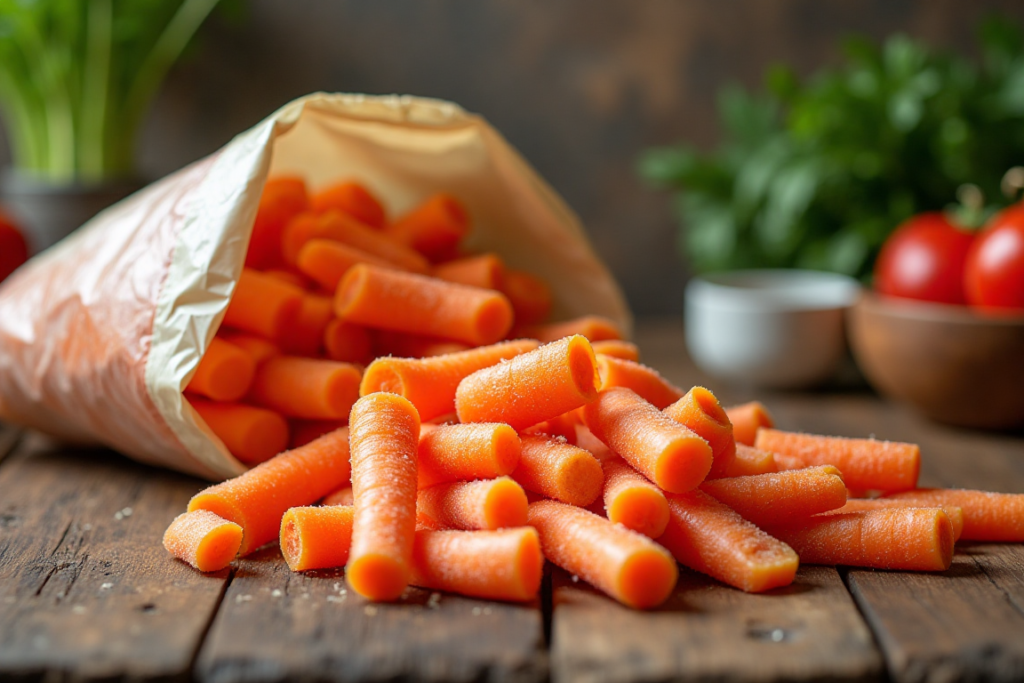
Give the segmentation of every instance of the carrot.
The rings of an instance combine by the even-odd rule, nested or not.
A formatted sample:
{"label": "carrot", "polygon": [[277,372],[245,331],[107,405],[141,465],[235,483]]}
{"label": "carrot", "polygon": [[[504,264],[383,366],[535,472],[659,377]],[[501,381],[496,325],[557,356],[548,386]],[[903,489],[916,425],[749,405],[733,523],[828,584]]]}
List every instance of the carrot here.
{"label": "carrot", "polygon": [[894,508],[839,514],[819,515],[785,525],[769,527],[768,532],[794,547],[804,563],[922,571],[944,571],[950,567],[954,546],[952,524],[945,512],[937,508]]}
{"label": "carrot", "polygon": [[577,506],[584,507],[594,502],[600,495],[604,478],[600,462],[588,451],[543,435],[522,435],[522,452],[518,465],[510,476],[527,490]]}
{"label": "carrot", "polygon": [[754,401],[742,405],[726,408],[725,412],[733,426],[734,437],[737,443],[749,446],[754,446],[758,427],[773,428],[776,424],[767,410],[760,402]]}
{"label": "carrot", "polygon": [[634,343],[623,340],[610,340],[593,341],[592,346],[596,354],[631,361],[638,362],[640,356],[639,349]]}
{"label": "carrot", "polygon": [[734,458],[726,460],[725,464],[717,468],[713,461],[712,469],[706,480],[711,480],[723,478],[765,474],[788,469],[802,469],[806,466],[801,462],[799,467],[783,468],[778,468],[776,462],[776,455],[765,451],[761,451],[745,445],[737,443]]}
{"label": "carrot", "polygon": [[667,381],[654,369],[636,362],[607,356],[597,356],[598,367],[601,380],[600,390],[616,387],[628,388],[659,409],[664,409],[683,398],[684,392]]}
{"label": "carrot", "polygon": [[346,569],[346,577],[352,588],[362,596],[375,601],[390,601],[398,598],[409,583],[416,520],[417,445],[420,429],[420,420],[415,408],[408,400],[394,394],[374,393],[359,399],[353,407],[350,417],[351,476],[355,508],[351,553]]}
{"label": "carrot", "polygon": [[469,219],[466,210],[458,200],[448,194],[436,194],[412,211],[401,217],[386,229],[387,233],[402,243],[415,249],[432,261],[439,261],[452,254],[469,231]]}
{"label": "carrot", "polygon": [[502,259],[493,253],[466,257],[445,262],[435,266],[432,272],[433,276],[446,281],[486,289],[503,290],[504,272],[504,265]]}
{"label": "carrot", "polygon": [[477,345],[491,344],[505,337],[511,326],[513,313],[508,300],[498,292],[449,283],[433,278],[381,268],[366,264],[360,264],[350,269],[338,286],[335,302],[335,311],[340,318],[366,326],[424,335],[443,337]]}
{"label": "carrot", "polygon": [[374,346],[377,356],[389,355],[408,358],[421,358],[438,356],[470,350],[472,347],[464,343],[432,337],[407,334],[385,330],[379,330],[374,335]]}
{"label": "carrot", "polygon": [[313,211],[320,213],[335,210],[342,212],[373,228],[382,229],[386,223],[386,212],[381,202],[360,183],[352,181],[346,181],[333,184],[318,191],[310,197],[310,206]]}
{"label": "carrot", "polygon": [[287,223],[295,216],[306,210],[308,203],[308,196],[304,180],[298,177],[288,176],[278,176],[267,180],[262,191],[245,261],[246,266],[252,268],[268,268],[280,262],[280,246],[282,233]]}
{"label": "carrot", "polygon": [[384,233],[373,229],[344,214],[332,211],[317,216],[305,215],[297,218],[289,223],[284,233],[282,247],[284,259],[293,266],[298,262],[301,251],[310,240],[321,239],[345,245],[359,252],[384,261],[398,268],[426,275],[430,266],[425,258],[414,250],[398,242]]}
{"label": "carrot", "polygon": [[370,361],[373,357],[373,343],[371,335],[366,328],[335,318],[329,322],[324,333],[324,345],[328,357],[336,361],[361,364]]}
{"label": "carrot", "polygon": [[597,393],[598,376],[595,357],[588,341],[577,335],[548,344],[503,363],[479,370],[461,381],[456,392],[455,407],[461,422],[504,422],[516,429],[523,429],[580,407],[594,399]]}
{"label": "carrot", "polygon": [[809,466],[830,464],[840,468],[847,486],[854,489],[898,491],[915,488],[920,468],[920,449],[916,444],[802,434],[759,428],[754,447],[763,450],[797,457]]}
{"label": "carrot", "polygon": [[441,484],[419,491],[416,505],[418,518],[427,521],[429,527],[469,530],[491,530],[525,525],[527,518],[527,498],[521,486],[507,476],[495,479],[466,482],[458,482]]}
{"label": "carrot", "polygon": [[843,507],[829,512],[828,514],[844,514],[854,512],[861,512],[880,509],[903,508],[927,508],[934,507],[942,509],[948,516],[952,525],[954,542],[960,539],[963,533],[965,518],[963,509],[958,506],[930,504],[925,501],[919,502],[912,500],[904,500],[897,498],[883,498],[867,499],[849,498]]}
{"label": "carrot", "polygon": [[207,401],[190,397],[189,402],[214,434],[220,439],[235,458],[248,465],[255,465],[267,460],[287,448],[289,437],[288,423],[276,412],[243,404]]}
{"label": "carrot", "polygon": [[[803,458],[794,456],[777,453],[771,453],[775,465],[776,471],[783,471],[803,469],[810,466]],[[760,451],[754,448],[754,451],[761,453],[766,453],[769,451]],[[858,497],[852,492],[849,494],[853,497]],[[737,444],[738,451],[742,444]]]}
{"label": "carrot", "polygon": [[365,263],[384,268],[396,268],[390,262],[346,244],[324,239],[310,239],[301,249],[297,257],[297,267],[326,291],[334,292],[347,272],[358,264]]}
{"label": "carrot", "polygon": [[305,291],[312,289],[312,283],[306,277],[299,273],[289,270],[281,268],[274,268],[261,271],[266,275]]}
{"label": "carrot", "polygon": [[707,477],[713,479],[722,477],[724,472],[735,468],[736,446],[733,436],[732,426],[727,415],[714,395],[704,387],[695,386],[677,401],[663,410],[668,417],[692,430],[711,445],[713,456],[712,468]]}
{"label": "carrot", "polygon": [[761,592],[792,583],[799,563],[798,555],[789,546],[766,533],[727,506],[701,491],[667,496],[670,513],[670,519],[665,533],[658,539],[681,564],[747,592]]}
{"label": "carrot", "polygon": [[918,489],[888,496],[886,500],[896,500],[944,507],[953,506],[962,508],[964,519],[962,539],[966,540],[1008,542],[1024,542],[1024,494],[1010,494],[961,489]]}
{"label": "carrot", "polygon": [[594,435],[641,473],[664,490],[675,493],[685,492],[697,487],[705,478],[712,464],[712,451],[708,443],[688,428],[677,423],[627,388],[613,388],[601,392],[597,399],[584,408],[584,422]]}
{"label": "carrot", "polygon": [[271,340],[280,340],[289,329],[301,306],[303,293],[300,289],[254,270],[243,269],[223,319],[225,325],[258,335]]}
{"label": "carrot", "polygon": [[295,572],[344,566],[348,560],[351,544],[352,530],[355,510],[352,506],[334,505],[325,507],[293,507],[283,515],[280,531],[280,549],[290,569]]}
{"label": "carrot", "polygon": [[537,529],[543,553],[550,561],[584,580],[628,606],[641,609],[655,607],[666,599],[674,587],[678,576],[678,569],[666,550],[644,536],[580,508],[553,501],[538,501],[529,506],[529,523]]}
{"label": "carrot", "polygon": [[292,507],[311,504],[349,480],[350,470],[349,460],[348,429],[344,427],[304,446],[282,453],[239,476],[203,490],[194,496],[189,503],[188,511],[208,510],[241,526],[243,530],[243,539],[239,554],[245,555],[278,536],[282,517],[287,510]]}
{"label": "carrot", "polygon": [[236,332],[221,328],[218,332],[217,336],[247,352],[258,366],[270,358],[281,355],[281,349],[272,342],[260,337],[240,332]]}
{"label": "carrot", "polygon": [[517,340],[436,357],[423,359],[379,358],[368,366],[363,376],[360,391],[363,395],[377,391],[386,391],[399,394],[410,400],[417,408],[423,421],[429,420],[455,411],[455,400],[457,388],[464,378],[477,371],[533,350],[539,346],[534,340]]}
{"label": "carrot", "polygon": [[606,318],[598,316],[586,316],[564,322],[522,327],[517,332],[517,336],[536,339],[544,343],[551,342],[568,336],[577,334],[585,337],[590,341],[620,340],[625,336],[615,323]]}
{"label": "carrot", "polygon": [[325,336],[327,327],[333,319],[333,302],[331,297],[313,294],[305,294],[302,299],[302,304],[289,332],[281,342],[286,352],[299,355],[312,356],[318,355],[324,347]]}
{"label": "carrot", "polygon": [[614,458],[618,457],[583,424],[576,424],[576,445],[586,450],[592,454],[602,462],[610,458]]}
{"label": "carrot", "polygon": [[552,294],[547,284],[542,280],[527,272],[506,268],[504,274],[501,290],[509,299],[515,312],[515,319],[519,325],[532,325],[540,323],[547,319],[553,306]]}
{"label": "carrot", "polygon": [[332,361],[284,356],[269,360],[258,369],[249,397],[257,403],[288,416],[308,419],[329,420],[344,419],[359,396],[360,373],[358,368],[351,364]]}
{"label": "carrot", "polygon": [[784,524],[791,520],[841,508],[847,502],[847,491],[838,469],[829,465],[799,470],[705,481],[699,489],[732,508],[744,518],[760,527]]}
{"label": "carrot", "polygon": [[291,433],[290,448],[297,448],[313,441],[328,433],[347,425],[347,415],[345,419],[327,420],[310,420],[294,419],[290,420]]}
{"label": "carrot", "polygon": [[493,423],[434,425],[423,425],[418,445],[418,488],[425,489],[441,483],[463,480],[490,479],[511,474],[518,465],[521,455],[521,440],[512,428],[505,424]]}
{"label": "carrot", "polygon": [[521,431],[522,434],[540,434],[561,439],[570,444],[577,445],[577,438],[576,429],[578,422],[575,415],[575,411],[571,411],[532,426]]}
{"label": "carrot", "polygon": [[541,583],[543,562],[537,530],[528,527],[491,531],[418,530],[415,534],[412,559],[413,570],[411,584],[427,588],[451,592],[484,599],[515,601],[528,601],[536,598]]}
{"label": "carrot", "polygon": [[237,554],[242,541],[243,533],[242,527],[211,512],[203,510],[182,513],[171,522],[163,537],[163,545],[171,555],[187,563],[202,572],[213,572],[227,567]]}
{"label": "carrot", "polygon": [[329,494],[321,501],[321,505],[328,506],[354,506],[354,496],[352,487],[346,485]]}
{"label": "carrot", "polygon": [[669,513],[667,501],[662,491],[637,472],[620,458],[612,458],[602,463],[604,473],[603,496],[603,508],[609,520],[651,538],[657,538],[664,532],[668,523]]}
{"label": "carrot", "polygon": [[231,343],[215,337],[200,360],[191,379],[186,387],[187,391],[196,393],[218,401],[234,401],[240,399],[250,389],[256,370],[256,363],[248,353]]}

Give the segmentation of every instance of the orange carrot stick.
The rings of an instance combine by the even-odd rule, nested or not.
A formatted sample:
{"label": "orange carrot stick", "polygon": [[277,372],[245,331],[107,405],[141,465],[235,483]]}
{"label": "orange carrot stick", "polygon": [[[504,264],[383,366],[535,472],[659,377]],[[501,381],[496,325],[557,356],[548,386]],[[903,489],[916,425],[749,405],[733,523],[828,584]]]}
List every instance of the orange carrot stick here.
{"label": "orange carrot stick", "polygon": [[754,447],[758,427],[772,428],[776,425],[767,410],[760,402],[755,401],[724,409],[733,427],[733,432],[736,443]]}
{"label": "orange carrot stick", "polygon": [[610,340],[592,341],[592,346],[596,354],[637,362],[639,362],[639,349],[634,343],[623,340]]}
{"label": "orange carrot stick", "polygon": [[258,464],[285,450],[288,445],[289,431],[287,422],[277,413],[270,410],[235,403],[213,402],[189,397],[189,402],[214,434],[220,439],[235,458],[250,466]]}
{"label": "orange carrot stick", "polygon": [[290,569],[296,572],[317,569],[343,567],[348,560],[351,544],[352,531],[355,509],[350,506],[335,505],[324,507],[293,507],[283,515],[280,531],[280,549]]}
{"label": "orange carrot stick", "polygon": [[389,234],[402,243],[412,247],[433,261],[441,260],[453,253],[462,239],[469,231],[469,220],[467,212],[461,203],[452,196],[444,194],[437,194],[409,213],[401,217],[385,230]]}
{"label": "orange carrot stick", "polygon": [[351,553],[346,569],[347,582],[359,594],[373,601],[396,600],[405,589],[410,579],[416,516],[417,446],[421,422],[415,408],[408,400],[394,394],[376,393],[360,398],[353,407],[350,418],[350,435],[352,470],[351,476],[355,505]]}
{"label": "orange carrot stick", "polygon": [[596,360],[588,340],[577,335],[548,344],[499,364],[478,371],[460,381],[455,398],[456,411],[461,422],[504,422],[518,429],[524,429],[585,405],[596,397],[598,380]]}
{"label": "orange carrot stick", "polygon": [[329,420],[344,419],[359,396],[360,371],[355,365],[332,361],[292,357],[280,357],[269,360],[258,369],[249,397],[257,403],[288,416],[308,419]]}
{"label": "orange carrot stick", "polygon": [[312,282],[302,274],[282,268],[274,268],[261,271],[264,274],[296,287],[302,290],[307,291],[313,288]]}
{"label": "orange carrot stick", "polygon": [[527,497],[521,486],[507,476],[495,479],[441,484],[419,491],[417,498],[417,517],[426,521],[429,527],[441,529],[488,530],[525,525],[527,520]]}
{"label": "orange carrot stick", "polygon": [[490,531],[478,531],[420,530],[416,532],[413,550],[413,573],[411,583],[418,586],[492,600],[527,601],[535,599],[540,587],[544,557],[541,553],[537,530],[528,527]]}
{"label": "orange carrot stick", "polygon": [[300,249],[296,263],[297,267],[326,291],[334,292],[347,272],[358,264],[365,263],[384,268],[396,268],[390,262],[346,244],[325,239],[311,239]]}
{"label": "orange carrot stick", "polygon": [[312,504],[350,479],[348,432],[347,428],[330,433],[305,446],[282,453],[239,476],[203,490],[194,496],[189,503],[188,511],[208,510],[241,526],[243,530],[243,540],[239,553],[243,556],[278,537],[282,517],[289,508]]}
{"label": "orange carrot stick", "polygon": [[260,337],[232,331],[223,328],[217,332],[217,336],[247,352],[258,366],[273,357],[281,355],[281,349],[272,342]]}
{"label": "orange carrot stick", "polygon": [[665,533],[658,539],[681,564],[747,592],[761,592],[792,583],[800,560],[792,548],[761,530],[727,506],[701,491],[667,496],[670,510],[670,520]]}
{"label": "orange carrot stick", "polygon": [[256,368],[256,363],[250,355],[240,348],[222,339],[214,337],[200,361],[185,390],[219,401],[235,401],[245,395],[252,383]]}
{"label": "orange carrot stick", "polygon": [[952,525],[954,542],[960,539],[963,533],[965,518],[962,508],[949,505],[935,505],[924,502],[917,502],[913,500],[903,500],[896,498],[885,498],[867,499],[849,498],[843,507],[832,511],[826,514],[844,514],[854,512],[861,512],[880,509],[903,508],[929,508],[934,507],[942,509],[948,516]]}
{"label": "orange carrot stick", "polygon": [[248,269],[243,269],[223,319],[225,325],[258,335],[271,340],[279,340],[289,329],[301,306],[303,292],[299,289],[270,276]]}
{"label": "orange carrot stick", "polygon": [[267,180],[262,192],[245,261],[246,266],[252,268],[268,268],[281,262],[280,253],[281,235],[287,223],[295,216],[306,210],[308,203],[308,197],[304,180],[298,177],[288,176],[278,176]]}
{"label": "orange carrot stick", "polygon": [[918,489],[889,496],[885,499],[903,501],[944,507],[953,506],[962,508],[964,516],[963,539],[980,541],[1019,542],[1024,541],[1024,494],[1011,494],[959,489]]}
{"label": "orange carrot stick", "polygon": [[380,201],[361,184],[353,181],[348,181],[333,184],[318,191],[310,197],[310,206],[313,211],[320,213],[335,210],[342,212],[373,228],[382,229],[386,223],[386,216],[384,208]]}
{"label": "orange carrot stick", "polygon": [[388,355],[406,358],[421,358],[438,356],[470,350],[472,347],[464,343],[432,337],[407,334],[385,330],[378,330],[374,335],[374,348],[377,356],[384,356]]}
{"label": "orange carrot stick", "polygon": [[725,478],[765,474],[788,469],[802,469],[806,466],[801,462],[800,467],[781,468],[777,467],[776,455],[765,451],[761,451],[745,445],[737,443],[734,457],[726,460],[724,465],[716,467],[713,461],[712,469],[706,480]]}
{"label": "orange carrot stick", "polygon": [[920,449],[916,444],[813,435],[787,432],[772,429],[760,428],[757,433],[755,447],[761,450],[797,457],[810,466],[830,464],[840,468],[847,486],[853,489],[898,491],[915,488],[920,468]]}
{"label": "orange carrot stick", "polygon": [[694,431],[711,446],[713,454],[712,468],[707,477],[712,479],[721,477],[723,472],[733,468],[736,454],[736,446],[733,436],[731,423],[716,397],[708,390],[699,386],[695,386],[681,398],[663,411],[670,418]]}
{"label": "orange carrot stick", "polygon": [[321,505],[328,506],[354,506],[354,494],[351,486],[344,486],[327,495],[321,502]]}
{"label": "orange carrot stick", "polygon": [[744,518],[762,528],[787,523],[792,520],[804,518],[819,513],[840,508],[847,502],[847,491],[838,469],[829,465],[799,470],[705,481],[699,489],[732,508]]}
{"label": "orange carrot stick", "polygon": [[505,337],[511,326],[513,314],[510,302],[498,292],[449,283],[438,279],[390,270],[361,263],[350,269],[339,285],[335,301],[335,310],[339,317],[366,326],[451,339],[477,345],[491,344]]}
{"label": "orange carrot stick", "polygon": [[544,281],[527,272],[505,268],[501,291],[509,298],[515,312],[515,319],[518,325],[533,325],[541,323],[547,319],[553,306],[553,298],[549,287]]}
{"label": "orange carrot stick", "polygon": [[486,289],[503,290],[504,274],[504,265],[502,259],[494,253],[488,253],[448,261],[435,266],[432,272],[433,276],[446,281]]}
{"label": "orange carrot stick", "polygon": [[418,488],[425,489],[441,483],[463,480],[490,479],[511,474],[518,465],[521,455],[521,440],[509,425],[494,423],[479,423],[432,426],[424,425],[418,443]]}
{"label": "orange carrot stick", "polygon": [[573,505],[584,507],[594,502],[601,493],[604,477],[600,462],[588,451],[543,435],[522,435],[522,452],[518,465],[510,476],[528,490]]}
{"label": "orange carrot stick", "polygon": [[163,545],[171,555],[187,563],[202,572],[212,572],[226,568],[236,556],[242,541],[243,531],[239,525],[224,519],[209,511],[198,510],[181,514],[171,522],[163,537]]}
{"label": "orange carrot stick", "polygon": [[[776,453],[772,453],[773,459],[775,465],[776,471],[783,471],[803,469],[810,466],[804,459],[800,457]],[[754,448],[754,452],[765,453],[769,451],[760,451]],[[737,443],[737,451],[743,445]],[[860,497],[851,492],[851,497]]]}
{"label": "orange carrot stick", "polygon": [[324,334],[324,344],[328,357],[336,361],[354,363],[360,363],[369,362],[373,357],[373,342],[369,331],[364,327],[343,321],[335,318],[329,322]]}
{"label": "orange carrot stick", "polygon": [[580,508],[552,501],[538,501],[529,506],[529,522],[539,533],[542,551],[550,561],[591,584],[628,606],[641,609],[654,607],[663,602],[674,588],[679,571],[666,550],[644,536]]}
{"label": "orange carrot stick", "polygon": [[575,411],[571,411],[532,426],[526,429],[522,430],[522,434],[540,434],[561,439],[572,445],[577,445],[577,439],[576,428],[578,424]]}
{"label": "orange carrot stick", "polygon": [[289,223],[284,233],[282,244],[284,259],[291,264],[296,264],[302,249],[310,240],[322,239],[345,245],[362,253],[387,262],[398,268],[426,275],[429,269],[428,261],[414,250],[398,242],[384,233],[373,229],[339,212],[331,211],[317,216],[302,215]]}
{"label": "orange carrot stick", "polygon": [[536,349],[539,344],[532,340],[517,340],[441,356],[423,359],[379,358],[368,366],[364,374],[360,389],[362,395],[378,391],[387,391],[402,395],[414,404],[425,421],[455,411],[455,402],[457,387],[464,378],[477,371]]}
{"label": "orange carrot stick", "polygon": [[314,356],[320,353],[324,346],[325,335],[327,327],[334,317],[333,310],[333,302],[330,297],[312,294],[305,294],[302,300],[302,304],[290,330],[281,341],[286,352],[301,355]]}
{"label": "orange carrot stick", "polygon": [[785,525],[769,527],[769,532],[789,544],[807,564],[841,565],[888,569],[927,571],[944,571],[950,567],[954,546],[952,524],[945,512],[937,508],[893,508],[843,514],[831,514],[819,515]]}
{"label": "orange carrot stick", "polygon": [[585,337],[590,341],[619,340],[625,336],[615,323],[608,319],[598,316],[585,316],[564,322],[541,325],[526,326],[518,330],[517,336],[536,339],[544,343],[554,341],[572,335],[578,334]]}
{"label": "orange carrot stick", "polygon": [[313,441],[328,433],[336,430],[347,425],[347,415],[346,418],[337,420],[305,420],[292,418],[289,422],[291,431],[290,448],[297,448]]}
{"label": "orange carrot stick", "polygon": [[688,428],[674,421],[627,388],[613,388],[601,392],[597,399],[584,408],[584,422],[594,435],[641,473],[664,490],[678,494],[696,488],[708,474],[712,463],[712,451],[708,443]]}
{"label": "orange carrot stick", "polygon": [[621,524],[627,528],[652,538],[657,538],[664,532],[668,523],[669,513],[667,501],[662,491],[637,472],[620,458],[612,458],[602,463],[604,473],[603,500],[604,511],[610,521]]}
{"label": "orange carrot stick", "polygon": [[659,409],[664,409],[683,398],[684,392],[667,381],[654,369],[636,362],[605,356],[598,356],[597,359],[602,390],[617,387],[629,388]]}

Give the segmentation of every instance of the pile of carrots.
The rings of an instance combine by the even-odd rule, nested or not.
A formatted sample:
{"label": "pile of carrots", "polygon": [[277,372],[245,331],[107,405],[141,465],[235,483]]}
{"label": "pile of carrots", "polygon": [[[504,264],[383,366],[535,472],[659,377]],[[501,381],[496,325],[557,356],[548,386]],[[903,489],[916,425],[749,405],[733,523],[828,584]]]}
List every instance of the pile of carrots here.
{"label": "pile of carrots", "polygon": [[275,539],[292,571],[344,567],[350,587],[370,600],[393,601],[410,585],[492,599],[529,602],[537,597],[545,558],[632,608],[651,608],[666,600],[676,583],[679,563],[746,591],[762,591],[792,583],[799,562],[927,571],[948,569],[956,540],[1024,541],[1024,495],[916,488],[921,456],[917,445],[776,431],[769,413],[758,402],[727,409],[703,386],[683,391],[640,362],[638,353],[611,321],[592,317],[550,324],[552,296],[544,281],[506,266],[498,255],[461,252],[469,227],[467,211],[451,196],[438,195],[391,222],[379,200],[358,183],[344,182],[310,195],[300,178],[280,177],[267,181],[245,266],[217,337],[206,352],[186,390],[191,405],[234,455],[253,469],[198,493],[164,535],[167,551],[202,571],[216,571]]}

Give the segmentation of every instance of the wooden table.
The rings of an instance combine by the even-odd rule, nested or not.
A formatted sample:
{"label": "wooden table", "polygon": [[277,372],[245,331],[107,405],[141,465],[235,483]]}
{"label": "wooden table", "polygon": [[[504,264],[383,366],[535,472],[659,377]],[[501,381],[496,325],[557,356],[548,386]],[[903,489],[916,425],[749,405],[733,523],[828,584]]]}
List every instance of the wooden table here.
{"label": "wooden table", "polygon": [[[559,682],[665,681],[892,680],[900,683],[1024,680],[1024,545],[962,544],[949,571],[939,575],[803,566],[792,587],[750,596],[685,569],[669,603],[651,613],[627,610],[557,569],[547,575],[539,602],[521,607],[413,589],[397,604],[369,605],[346,589],[341,571],[291,574],[276,548],[268,548],[217,574],[203,575],[168,557],[159,544],[164,529],[202,482],[138,465],[109,452],[53,446],[34,434],[19,438],[9,429],[0,436],[0,586],[0,679],[195,679],[217,683],[233,681],[541,681],[549,677]],[[862,391],[762,395],[783,428],[919,442],[924,455],[923,483],[1024,492],[1024,437],[959,431],[933,424]],[[706,382],[684,356],[681,325],[672,320],[643,323],[637,336],[647,361],[681,386]],[[748,393],[721,388],[725,401],[746,400]]]}

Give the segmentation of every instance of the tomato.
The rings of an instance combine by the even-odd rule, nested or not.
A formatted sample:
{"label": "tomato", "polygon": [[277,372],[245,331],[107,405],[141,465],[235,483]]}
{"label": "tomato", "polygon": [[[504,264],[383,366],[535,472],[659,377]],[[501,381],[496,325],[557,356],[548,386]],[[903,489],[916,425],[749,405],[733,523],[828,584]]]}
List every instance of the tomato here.
{"label": "tomato", "polygon": [[1024,204],[1018,204],[1005,209],[994,217],[979,235],[968,254],[964,278],[964,284],[968,301],[976,307],[992,310],[1024,310]]}
{"label": "tomato", "polygon": [[4,214],[0,211],[0,280],[1,282],[28,259],[28,250],[26,242],[22,234],[15,224]]}
{"label": "tomato", "polygon": [[975,235],[955,227],[941,212],[930,212],[917,215],[902,223],[884,243],[875,265],[874,286],[878,292],[892,296],[955,304],[966,303],[963,287],[963,274],[968,251]]}

